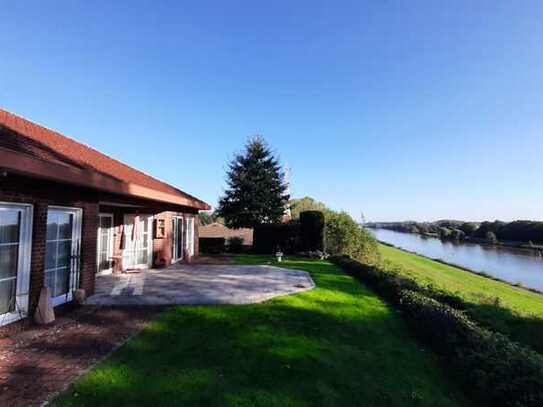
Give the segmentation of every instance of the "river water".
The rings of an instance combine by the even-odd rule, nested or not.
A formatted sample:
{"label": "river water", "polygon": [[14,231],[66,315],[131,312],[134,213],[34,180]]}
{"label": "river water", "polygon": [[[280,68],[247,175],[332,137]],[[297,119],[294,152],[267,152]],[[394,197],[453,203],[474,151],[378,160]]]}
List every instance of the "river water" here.
{"label": "river water", "polygon": [[489,246],[472,243],[442,241],[437,238],[420,236],[416,234],[404,233],[383,229],[369,229],[379,240],[424,256],[441,260],[491,275],[512,283],[520,283],[525,286],[543,291],[543,258],[533,251],[507,247]]}

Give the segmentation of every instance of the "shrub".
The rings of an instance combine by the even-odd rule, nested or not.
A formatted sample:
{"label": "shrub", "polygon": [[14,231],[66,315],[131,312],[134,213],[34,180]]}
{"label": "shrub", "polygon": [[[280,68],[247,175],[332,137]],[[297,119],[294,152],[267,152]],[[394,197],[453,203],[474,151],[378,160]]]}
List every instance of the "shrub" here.
{"label": "shrub", "polygon": [[253,248],[256,253],[267,254],[274,253],[278,248],[286,254],[290,254],[296,251],[299,229],[299,223],[293,223],[283,224],[263,224],[255,227],[253,234]]}
{"label": "shrub", "polygon": [[350,215],[345,212],[330,213],[326,219],[326,249],[330,254],[339,255],[349,255],[355,259],[367,262],[374,262],[378,260],[377,242],[373,236],[365,229],[355,222]]}
{"label": "shrub", "polygon": [[476,396],[490,405],[499,406],[541,406],[543,402],[543,356],[511,341],[503,335],[485,330],[474,323],[463,313],[419,293],[411,291],[401,291],[400,296],[401,308],[408,323],[422,339],[434,349],[445,356],[460,370],[470,389]]}
{"label": "shrub", "polygon": [[232,236],[227,239],[227,242],[228,250],[233,253],[239,253],[243,251],[243,245],[244,241],[242,237],[236,236]]}
{"label": "shrub", "polygon": [[305,211],[300,213],[299,217],[300,219],[300,249],[304,251],[324,251],[324,226],[325,228],[324,214],[320,211]]}
{"label": "shrub", "polygon": [[466,305],[462,300],[455,296],[433,288],[420,286],[414,281],[399,275],[395,269],[382,264],[378,265],[362,264],[346,256],[336,256],[331,260],[388,299],[401,310],[403,316],[415,333],[419,337],[435,350],[445,356],[448,360],[461,374],[469,391],[487,405],[504,406],[543,406],[543,356],[512,341],[504,335],[486,330],[475,323],[460,309]]}
{"label": "shrub", "polygon": [[202,253],[211,254],[217,254],[221,253],[225,251],[225,239],[221,237],[199,237],[199,248]]}

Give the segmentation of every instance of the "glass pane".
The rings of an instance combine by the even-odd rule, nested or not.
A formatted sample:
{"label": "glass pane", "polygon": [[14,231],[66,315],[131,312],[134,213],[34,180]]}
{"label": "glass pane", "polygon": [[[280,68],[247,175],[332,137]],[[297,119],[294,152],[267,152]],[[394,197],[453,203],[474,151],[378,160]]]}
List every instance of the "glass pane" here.
{"label": "glass pane", "polygon": [[17,277],[18,253],[18,245],[10,245],[6,246],[0,246],[0,279],[4,278],[13,277]]}
{"label": "glass pane", "polygon": [[147,251],[139,250],[137,253],[137,264],[147,264],[147,255],[148,255]]}
{"label": "glass pane", "polygon": [[51,242],[47,242],[46,245],[46,254],[45,265],[45,269],[52,269],[56,267],[56,258],[57,256],[56,252],[57,248],[57,244],[56,240]]}
{"label": "glass pane", "polygon": [[51,295],[54,296],[54,285],[55,271],[48,271],[50,272],[45,272],[45,286],[49,288],[50,292]]}
{"label": "glass pane", "polygon": [[178,219],[177,228],[177,258],[181,258],[183,253],[183,224],[182,219]]}
{"label": "glass pane", "polygon": [[57,267],[66,267],[69,265],[71,254],[72,243],[71,239],[66,241],[60,241],[58,244],[58,248]]}
{"label": "glass pane", "polygon": [[101,252],[99,258],[99,270],[106,270],[110,268],[110,261],[108,257],[107,252]]}
{"label": "glass pane", "polygon": [[100,226],[101,228],[106,230],[112,226],[112,221],[111,217],[102,217],[104,216],[100,217]]}
{"label": "glass pane", "polygon": [[19,239],[20,212],[15,210],[2,210],[0,213],[0,244],[5,243],[17,243]]}
{"label": "glass pane", "polygon": [[15,311],[16,289],[16,279],[9,280],[0,282],[0,315],[5,313]]}
{"label": "glass pane", "polygon": [[103,235],[99,238],[102,240],[100,242],[101,246],[100,246],[102,251],[107,251],[109,246],[108,241],[109,241],[108,236],[109,235]]}
{"label": "glass pane", "polygon": [[134,264],[134,259],[133,252],[127,252],[123,257],[123,266],[126,268],[132,267]]}
{"label": "glass pane", "polygon": [[149,221],[148,223],[148,218],[146,217],[142,219],[143,223],[142,228],[142,230],[144,233],[148,231]]}
{"label": "glass pane", "polygon": [[50,211],[48,212],[47,225],[47,229],[46,240],[54,240],[58,238],[58,217],[56,213]]}
{"label": "glass pane", "polygon": [[57,269],[56,274],[56,278],[54,292],[54,297],[57,296],[65,294],[68,292],[68,287],[67,287],[69,279],[69,269],[67,268],[63,268],[61,269]]}
{"label": "glass pane", "polygon": [[72,237],[72,230],[73,216],[72,214],[64,213],[60,213],[58,217],[59,219],[59,239],[71,239]]}

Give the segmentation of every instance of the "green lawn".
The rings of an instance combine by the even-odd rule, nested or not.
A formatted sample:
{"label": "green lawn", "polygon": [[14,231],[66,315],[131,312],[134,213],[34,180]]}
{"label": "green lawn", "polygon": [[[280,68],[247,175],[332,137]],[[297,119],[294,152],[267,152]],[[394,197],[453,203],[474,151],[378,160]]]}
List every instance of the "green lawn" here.
{"label": "green lawn", "polygon": [[469,312],[472,317],[490,327],[510,335],[514,339],[529,345],[539,351],[543,351],[543,295],[499,281],[494,280],[454,267],[450,266],[395,248],[380,244],[379,249],[384,259],[401,266],[404,274],[416,280],[425,285],[429,284],[453,293],[461,297],[469,303]]}
{"label": "green lawn", "polygon": [[[55,406],[183,406],[187,405],[222,406],[472,406],[453,381],[439,359],[413,340],[400,317],[365,287],[327,262],[292,258],[281,266],[309,271],[318,287],[300,294],[280,297],[257,305],[231,306],[180,306],[164,312],[149,327],[85,376],[55,402]],[[237,257],[238,263],[255,264],[270,262],[270,258],[254,256]]]}

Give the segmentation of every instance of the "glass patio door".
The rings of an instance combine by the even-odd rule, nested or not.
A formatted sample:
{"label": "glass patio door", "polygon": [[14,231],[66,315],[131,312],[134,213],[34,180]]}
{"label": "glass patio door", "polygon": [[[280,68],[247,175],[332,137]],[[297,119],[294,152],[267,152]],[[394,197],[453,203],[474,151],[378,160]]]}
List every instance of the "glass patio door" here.
{"label": "glass patio door", "polygon": [[72,291],[78,287],[79,283],[79,259],[81,227],[81,209],[73,208],[53,207],[49,207],[47,219],[45,271],[45,286],[49,288],[52,299],[55,306],[72,300]]}
{"label": "glass patio door", "polygon": [[183,259],[184,238],[183,217],[173,217],[172,220],[173,239],[172,240],[172,261],[175,262],[179,261]]}
{"label": "glass patio door", "polygon": [[186,245],[187,253],[190,257],[194,255],[194,218],[191,217],[186,219],[186,238],[187,240]]}
{"label": "glass patio door", "polygon": [[30,254],[32,222],[32,205],[0,204],[0,326],[26,316],[28,308],[28,296],[30,269]]}
{"label": "glass patio door", "polygon": [[113,214],[105,214],[101,213],[99,216],[99,224],[97,242],[97,272],[105,274],[112,272],[113,240]]}
{"label": "glass patio door", "polygon": [[123,270],[134,269],[142,269],[152,267],[152,216],[146,215],[124,215],[123,238]]}

